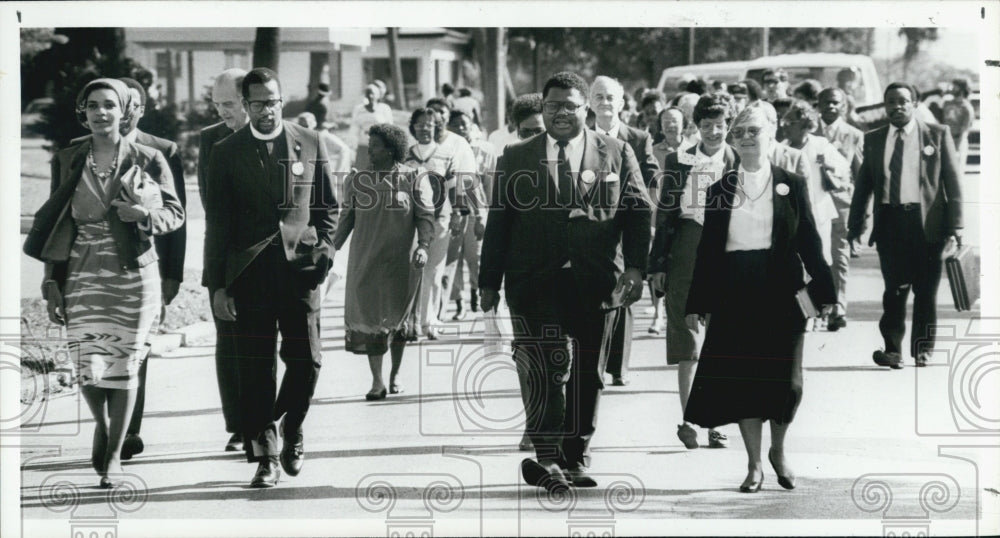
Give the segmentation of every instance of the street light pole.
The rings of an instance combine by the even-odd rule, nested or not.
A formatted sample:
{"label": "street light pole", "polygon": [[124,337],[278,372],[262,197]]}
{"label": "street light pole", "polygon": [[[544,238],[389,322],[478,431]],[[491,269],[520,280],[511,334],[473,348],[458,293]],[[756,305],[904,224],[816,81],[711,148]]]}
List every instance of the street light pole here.
{"label": "street light pole", "polygon": [[693,65],[695,62],[695,27],[689,27],[689,40],[688,63],[689,65]]}
{"label": "street light pole", "polygon": [[769,56],[769,27],[762,27],[762,56]]}

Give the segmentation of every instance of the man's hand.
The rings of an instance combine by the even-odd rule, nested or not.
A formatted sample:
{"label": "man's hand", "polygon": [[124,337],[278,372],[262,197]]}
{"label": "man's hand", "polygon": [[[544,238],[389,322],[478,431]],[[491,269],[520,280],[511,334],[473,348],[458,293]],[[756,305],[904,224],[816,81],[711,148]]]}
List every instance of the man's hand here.
{"label": "man's hand", "polygon": [[652,273],[647,276],[647,279],[651,285],[654,291],[660,293],[664,293],[666,289],[666,273],[660,272]]}
{"label": "man's hand", "polygon": [[497,309],[500,298],[498,291],[488,288],[479,288],[480,296],[480,303],[484,312]]}
{"label": "man's hand", "polygon": [[149,211],[141,205],[136,204],[134,205],[121,200],[115,200],[111,202],[113,206],[115,206],[120,219],[124,222],[128,223],[135,222],[143,222],[149,217]]}
{"label": "man's hand", "polygon": [[941,255],[942,259],[946,259],[955,255],[958,253],[958,250],[961,243],[960,239],[955,235],[951,235],[946,241]]}
{"label": "man's hand", "polygon": [[234,300],[228,296],[224,288],[220,288],[214,292],[213,299],[213,312],[217,318],[226,321],[236,321],[236,312]]}
{"label": "man's hand", "polygon": [[474,233],[477,241],[482,240],[484,236],[485,230],[485,224],[481,218],[477,218],[475,222],[474,227]]}
{"label": "man's hand", "polygon": [[64,326],[66,323],[66,315],[64,297],[58,285],[55,281],[47,281],[44,293],[47,305],[48,317],[53,324]]}
{"label": "man's hand", "polygon": [[685,323],[687,328],[696,333],[700,332],[700,327],[705,326],[705,318],[698,314],[688,314],[685,318]]}
{"label": "man's hand", "polygon": [[161,290],[163,302],[164,305],[169,305],[177,295],[179,291],[180,281],[174,279],[166,278],[161,281]]}
{"label": "man's hand", "polygon": [[414,266],[419,269],[424,267],[428,259],[428,255],[427,250],[423,247],[418,247],[414,252],[412,262]]}
{"label": "man's hand", "polygon": [[849,230],[847,236],[847,240],[849,244],[855,242],[860,243],[861,233],[854,230]]}
{"label": "man's hand", "polygon": [[628,268],[619,278],[616,287],[616,292],[620,292],[624,293],[624,305],[627,306],[635,302],[641,298],[643,287],[643,282],[640,270],[633,268]]}
{"label": "man's hand", "polygon": [[455,238],[461,236],[464,229],[464,219],[453,213],[449,226],[450,230],[450,234],[452,238]]}

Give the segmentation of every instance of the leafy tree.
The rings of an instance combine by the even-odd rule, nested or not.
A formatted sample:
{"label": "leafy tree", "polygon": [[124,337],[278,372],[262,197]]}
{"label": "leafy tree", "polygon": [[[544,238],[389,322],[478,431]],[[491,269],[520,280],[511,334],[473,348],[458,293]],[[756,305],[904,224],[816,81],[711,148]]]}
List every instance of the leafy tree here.
{"label": "leafy tree", "polygon": [[903,77],[907,78],[909,74],[909,68],[912,61],[920,51],[920,45],[925,41],[935,41],[938,37],[938,28],[928,28],[906,27],[899,30],[899,35],[906,38],[906,44],[903,55]]}
{"label": "leafy tree", "polygon": [[280,43],[280,28],[264,27],[258,27],[256,30],[252,61],[254,67],[265,67],[271,69],[276,72],[279,72]]}

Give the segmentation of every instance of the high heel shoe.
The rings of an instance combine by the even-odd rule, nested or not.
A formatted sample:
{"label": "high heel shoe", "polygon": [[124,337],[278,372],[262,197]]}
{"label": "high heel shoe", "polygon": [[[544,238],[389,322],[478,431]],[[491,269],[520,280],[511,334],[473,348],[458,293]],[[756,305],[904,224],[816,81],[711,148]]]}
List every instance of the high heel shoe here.
{"label": "high heel shoe", "polygon": [[372,391],[367,393],[365,397],[366,401],[376,401],[385,399],[387,394],[387,390],[388,389],[384,388],[379,391]]}
{"label": "high heel shoe", "polygon": [[753,481],[748,481],[750,479],[749,475],[742,485],[740,485],[739,490],[742,493],[755,493],[759,492],[762,486],[764,475],[762,471],[759,476]]}
{"label": "high heel shoe", "polygon": [[782,475],[778,470],[773,454],[772,450],[769,450],[768,454],[770,463],[775,471],[779,485],[785,489],[790,490],[795,489],[795,475],[787,470],[789,469],[785,469],[786,475]]}

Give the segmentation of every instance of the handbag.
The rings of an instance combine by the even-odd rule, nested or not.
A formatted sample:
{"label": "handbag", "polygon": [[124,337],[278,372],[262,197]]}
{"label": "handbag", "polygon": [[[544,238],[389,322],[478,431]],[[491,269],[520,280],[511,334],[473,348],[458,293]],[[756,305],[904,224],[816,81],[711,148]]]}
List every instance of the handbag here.
{"label": "handbag", "polygon": [[977,249],[970,246],[960,248],[955,254],[946,258],[944,263],[956,309],[958,312],[971,310],[973,306],[980,297],[980,257]]}
{"label": "handbag", "polygon": [[510,312],[502,299],[494,310],[484,311],[484,341],[483,352],[484,358],[499,354],[508,354],[513,343],[514,335]]}
{"label": "handbag", "polygon": [[122,187],[120,195],[121,199],[134,205],[139,205],[148,210],[163,208],[162,193],[158,184],[138,165],[134,165],[121,176]]}

